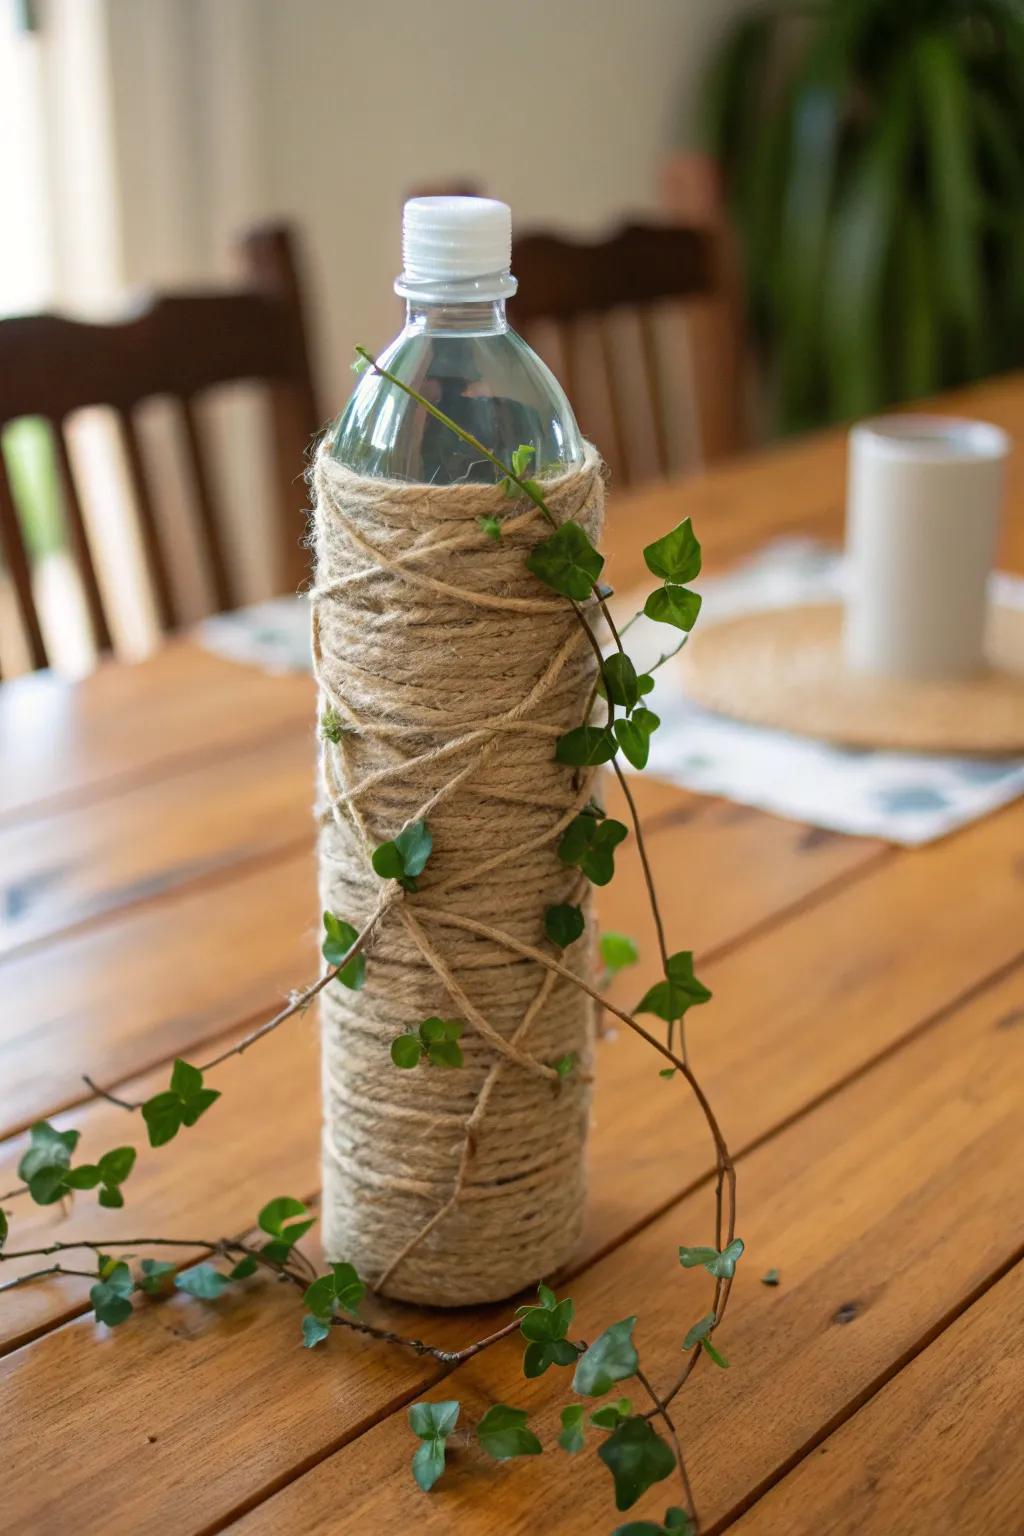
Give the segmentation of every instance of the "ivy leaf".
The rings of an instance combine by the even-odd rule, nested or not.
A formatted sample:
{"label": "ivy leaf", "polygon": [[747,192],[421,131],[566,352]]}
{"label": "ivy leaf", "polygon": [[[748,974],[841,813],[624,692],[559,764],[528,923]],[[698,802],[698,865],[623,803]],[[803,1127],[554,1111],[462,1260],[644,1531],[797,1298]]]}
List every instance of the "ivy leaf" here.
{"label": "ivy leaf", "polygon": [[520,479],[525,478],[533,460],[535,451],[533,446],[528,444],[520,444],[513,452],[511,460],[511,466],[514,474]]}
{"label": "ivy leaf", "polygon": [[174,1138],[183,1126],[192,1127],[205,1112],[220,1096],[220,1091],[205,1088],[202,1072],[179,1058],[175,1062],[172,1071],[170,1089],[153,1096],[142,1104],[141,1111],[147,1126],[150,1145],[155,1148],[165,1144]]}
{"label": "ivy leaf", "polygon": [[780,1282],[780,1274],[778,1268],[772,1267],[765,1274],[760,1277],[762,1284],[768,1287],[777,1287]]}
{"label": "ivy leaf", "polygon": [[577,1055],[574,1051],[565,1054],[549,1063],[561,1078],[565,1078],[571,1075],[577,1064]]}
{"label": "ivy leaf", "polygon": [[198,1299],[207,1300],[217,1300],[230,1285],[229,1279],[214,1268],[211,1264],[201,1263],[178,1274],[175,1279],[175,1287]]}
{"label": "ivy leaf", "polygon": [[687,517],[668,534],[645,547],[643,551],[645,562],[652,573],[668,582],[683,583],[693,580],[701,573],[701,546],[693,532],[691,519]]}
{"label": "ivy leaf", "polygon": [[462,1021],[432,1017],[421,1023],[419,1030],[419,1042],[429,1064],[446,1068],[461,1068],[464,1063],[462,1051],[458,1043],[464,1028]]}
{"label": "ivy leaf", "polygon": [[150,1146],[158,1147],[166,1144],[176,1136],[182,1125],[180,1101],[177,1094],[167,1091],[156,1094],[142,1104],[142,1114],[146,1124]]}
{"label": "ivy leaf", "polygon": [[689,1329],[684,1338],[682,1349],[689,1350],[707,1336],[716,1324],[716,1314],[712,1312],[703,1317]]}
{"label": "ivy leaf", "polygon": [[409,823],[393,840],[378,845],[371,857],[373,868],[381,878],[394,878],[408,890],[416,889],[416,878],[422,873],[432,852],[432,837],[426,820]]}
{"label": "ivy leaf", "polygon": [[[518,481],[525,481],[529,467],[534,455],[534,449],[531,445],[521,444],[513,452],[511,459],[511,468]],[[500,487],[508,498],[513,498],[521,494],[520,487],[516,480],[506,475],[500,483]]]}
{"label": "ivy leaf", "polygon": [[302,1320],[302,1326],[303,1344],[305,1348],[311,1349],[328,1338],[331,1331],[331,1324],[323,1319],[312,1314],[307,1313]]}
{"label": "ivy leaf", "polygon": [[616,751],[615,740],[609,728],[585,725],[575,728],[557,739],[555,757],[558,762],[574,766],[593,766],[609,762]]}
{"label": "ivy leaf", "polygon": [[599,943],[601,958],[604,966],[609,975],[615,975],[621,970],[637,963],[638,951],[634,939],[617,932],[609,931],[601,935]]}
{"label": "ivy leaf", "polygon": [[629,657],[622,652],[617,651],[602,663],[602,677],[607,697],[615,704],[630,712],[640,699],[640,686],[635,668]]}
{"label": "ivy leaf", "polygon": [[483,533],[494,542],[500,542],[502,535],[502,524],[498,518],[491,516],[480,516],[478,520],[478,526]]}
{"label": "ivy leaf", "polygon": [[637,1319],[633,1315],[609,1327],[588,1348],[579,1359],[573,1379],[573,1390],[582,1396],[602,1396],[617,1381],[627,1379],[635,1374],[638,1363],[637,1351],[632,1341],[632,1332]]}
{"label": "ivy leaf", "polygon": [[337,746],[344,735],[357,734],[356,728],[346,723],[341,716],[333,706],[328,705],[324,710],[320,722],[320,734],[323,739]]}
{"label": "ivy leaf", "polygon": [[669,1080],[674,1077],[677,1069],[674,1067],[659,1069],[659,1078],[665,1080]]}
{"label": "ivy leaf", "polygon": [[614,876],[614,850],[628,835],[628,830],[622,823],[610,818],[599,821],[593,816],[581,812],[568,826],[558,846],[558,856],[563,863],[580,868],[592,883],[599,886],[607,885]]}
{"label": "ivy leaf", "polygon": [[573,1316],[574,1304],[570,1297],[554,1304],[520,1308],[521,1319],[520,1332],[526,1340],[547,1342],[565,1339]]}
{"label": "ivy leaf", "polygon": [[460,1046],[456,1041],[444,1040],[427,1046],[427,1058],[430,1065],[450,1069],[460,1069],[464,1064],[463,1054]]}
{"label": "ivy leaf", "polygon": [[641,770],[646,767],[649,757],[651,737],[661,722],[658,716],[646,708],[637,708],[629,719],[616,719],[613,726],[616,741],[633,767]]}
{"label": "ivy leaf", "polygon": [[318,1317],[327,1319],[332,1315],[336,1306],[355,1315],[365,1293],[365,1286],[350,1263],[343,1262],[332,1264],[330,1272],[314,1281],[304,1293],[304,1303],[308,1310]]}
{"label": "ivy leaf", "polygon": [[575,1363],[579,1354],[579,1348],[569,1340],[563,1338],[550,1341],[531,1340],[525,1351],[523,1367],[525,1376],[530,1379],[543,1375],[550,1366],[555,1365],[565,1366]]}
{"label": "ivy leaf", "polygon": [[9,1233],[9,1224],[6,1212],[0,1209],[0,1251],[2,1251],[5,1242]]}
{"label": "ivy leaf", "polygon": [[716,1262],[719,1257],[719,1250],[710,1246],[697,1246],[691,1247],[679,1246],[679,1259],[681,1266],[688,1269],[700,1266],[706,1267],[711,1263]]}
{"label": "ivy leaf", "polygon": [[124,1182],[130,1174],[134,1166],[137,1155],[135,1148],[127,1146],[111,1150],[100,1158],[98,1168],[101,1180],[104,1184],[115,1186]]}
{"label": "ivy leaf", "polygon": [[563,949],[575,942],[584,933],[585,923],[581,907],[577,905],[560,904],[547,907],[545,914],[545,931],[547,936],[554,944]]}
{"label": "ivy leaf", "polygon": [[716,1261],[707,1265],[708,1271],[714,1278],[731,1279],[735,1272],[736,1263],[743,1253],[745,1246],[741,1239],[735,1238],[721,1252]]}
{"label": "ivy leaf", "polygon": [[692,952],[686,951],[669,956],[666,980],[655,985],[647,991],[635,1009],[636,1013],[651,1013],[667,1022],[673,1022],[683,1017],[690,1007],[706,1003],[713,995],[694,975]]}
{"label": "ivy leaf", "polygon": [[419,1402],[409,1406],[408,1415],[410,1427],[422,1442],[413,1456],[412,1467],[414,1478],[424,1492],[429,1492],[444,1472],[446,1441],[458,1422],[460,1403],[456,1400],[436,1403]]}
{"label": "ivy leaf", "polygon": [[552,535],[535,546],[525,561],[528,569],[550,588],[578,602],[588,599],[604,565],[604,558],[593,546],[587,534],[578,523],[570,520],[562,523]]}
{"label": "ivy leaf", "polygon": [[414,1068],[419,1064],[423,1049],[418,1036],[410,1033],[402,1035],[393,1040],[390,1047],[390,1054],[392,1062],[398,1067],[404,1069]]}
{"label": "ivy leaf", "polygon": [[616,1402],[605,1406],[591,1413],[589,1422],[596,1427],[612,1430],[616,1428],[620,1421],[632,1415],[632,1404],[629,1398],[623,1397]]}
{"label": "ivy leaf", "polygon": [[327,910],[323,914],[323,923],[326,936],[322,944],[322,953],[328,964],[341,967],[335,980],[352,990],[361,990],[365,977],[365,956],[361,953],[342,966],[343,961],[358,937],[357,930],[350,924],[340,919]]}
{"label": "ivy leaf", "polygon": [[[303,1202],[293,1197],[277,1197],[266,1204],[259,1213],[258,1224],[260,1229],[289,1249],[315,1225],[315,1217],[307,1217],[307,1208]],[[287,1226],[283,1224],[292,1217],[307,1218],[293,1222]]]}
{"label": "ivy leaf", "polygon": [[558,1438],[559,1445],[570,1454],[574,1454],[583,1449],[585,1444],[583,1423],[585,1411],[583,1405],[572,1404],[564,1408],[561,1413],[561,1422],[562,1428]]}
{"label": "ivy leaf", "polygon": [[107,1208],[121,1208],[124,1204],[124,1198],[120,1187],[133,1170],[137,1156],[136,1149],[132,1147],[122,1147],[113,1149],[102,1156],[96,1170],[101,1187],[98,1199],[101,1206]]}
{"label": "ivy leaf", "polygon": [[462,1021],[433,1017],[423,1021],[417,1034],[408,1033],[398,1037],[391,1043],[390,1052],[393,1063],[404,1070],[414,1068],[425,1058],[430,1065],[448,1068],[461,1068],[464,1063],[463,1053],[458,1042],[465,1028]]}
{"label": "ivy leaf", "polygon": [[679,1246],[679,1261],[684,1268],[703,1267],[716,1279],[731,1279],[735,1272],[736,1263],[744,1251],[745,1245],[741,1239],[735,1237],[721,1252],[713,1247],[693,1247]]}
{"label": "ivy leaf", "polygon": [[504,1460],[523,1455],[541,1454],[542,1446],[536,1435],[526,1427],[528,1415],[526,1411],[513,1408],[503,1404],[495,1404],[490,1407],[478,1423],[476,1433],[481,1446],[495,1459]]}
{"label": "ivy leaf", "polygon": [[683,586],[667,584],[649,595],[644,606],[645,615],[658,622],[668,623],[685,632],[692,630],[700,611],[702,600],[700,595]]}
{"label": "ivy leaf", "polygon": [[701,1347],[715,1365],[722,1369],[729,1369],[729,1363],[726,1359],[717,1349],[712,1343],[710,1339],[705,1337],[700,1340]]}
{"label": "ivy leaf", "polygon": [[80,1139],[80,1133],[75,1130],[59,1132],[48,1121],[38,1121],[30,1127],[30,1146],[18,1163],[18,1176],[30,1186],[37,1174],[47,1169],[69,1169],[71,1157]]}
{"label": "ivy leaf", "polygon": [[419,1028],[420,1039],[424,1045],[429,1046],[436,1043],[457,1041],[462,1035],[464,1026],[461,1020],[455,1019],[443,1019],[439,1017],[432,1017],[423,1021]]}
{"label": "ivy leaf", "polygon": [[[260,1268],[257,1260],[252,1254],[247,1254],[230,1270],[228,1278],[232,1281],[240,1281],[250,1277]],[[278,1245],[265,1245],[269,1248]]]}
{"label": "ivy leaf", "polygon": [[675,1457],[670,1447],[654,1430],[649,1421],[641,1416],[623,1419],[612,1434],[598,1449],[598,1455],[613,1474],[617,1510],[629,1509],[653,1484],[671,1475],[676,1465]]}
{"label": "ivy leaf", "polygon": [[110,1265],[101,1265],[102,1278],[89,1290],[97,1321],[114,1328],[128,1319],[132,1312],[130,1297],[135,1286],[128,1264],[121,1262]]}
{"label": "ivy leaf", "polygon": [[681,1507],[673,1506],[666,1511],[664,1524],[646,1520],[629,1522],[616,1528],[611,1536],[693,1536],[694,1527],[688,1514]]}
{"label": "ivy leaf", "polygon": [[[79,1190],[87,1190],[95,1188],[100,1182],[101,1174],[98,1166],[85,1164],[73,1169],[61,1170],[62,1176],[61,1182],[65,1188]],[[53,1173],[59,1171],[54,1169],[43,1169],[40,1174]]]}
{"label": "ivy leaf", "polygon": [[140,1290],[147,1294],[154,1295],[166,1292],[168,1279],[175,1272],[175,1265],[171,1262],[149,1259],[143,1259],[140,1266],[141,1276],[137,1283]]}

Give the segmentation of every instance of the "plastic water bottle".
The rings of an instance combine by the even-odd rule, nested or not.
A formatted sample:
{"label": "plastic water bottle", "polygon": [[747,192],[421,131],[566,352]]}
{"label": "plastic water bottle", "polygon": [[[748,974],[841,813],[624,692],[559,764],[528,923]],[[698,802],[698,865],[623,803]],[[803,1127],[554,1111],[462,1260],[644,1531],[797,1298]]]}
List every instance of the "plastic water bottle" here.
{"label": "plastic water bottle", "polygon": [[[424,197],[406,202],[403,220],[403,270],[394,288],[407,302],[406,326],[378,360],[507,464],[520,444],[534,448],[528,473],[539,477],[582,465],[585,453],[570,403],[550,370],[508,324],[504,308],[518,286],[511,272],[511,213],[507,204],[488,199],[468,197]],[[367,475],[425,483],[492,482],[502,477],[494,465],[390,381],[370,370],[364,373],[334,429],[333,455],[349,468]]]}

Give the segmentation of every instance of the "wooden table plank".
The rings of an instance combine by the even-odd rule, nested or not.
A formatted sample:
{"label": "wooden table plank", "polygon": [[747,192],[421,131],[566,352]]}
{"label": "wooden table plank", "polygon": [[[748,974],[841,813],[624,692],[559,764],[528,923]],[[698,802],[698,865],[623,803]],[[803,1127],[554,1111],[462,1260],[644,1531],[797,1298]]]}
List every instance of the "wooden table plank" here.
{"label": "wooden table plank", "polygon": [[1021,1427],[1024,1422],[1024,1263],[1016,1266],[749,1511],[732,1529],[744,1536],[821,1536],[887,1536],[910,1526],[922,1532],[1015,1532],[1024,1530],[1024,1477],[1021,1473]]}
{"label": "wooden table plank", "polygon": [[[901,1359],[946,1325],[1021,1254],[1024,1219],[1019,1102],[1024,1086],[1024,1032],[999,1028],[1001,1018],[1024,1003],[1024,977],[1020,970],[742,1161],[741,1232],[748,1244],[719,1344],[732,1364],[728,1371],[700,1368],[686,1387],[676,1418],[706,1531],[712,1532],[758,1488],[774,1480],[825,1426],[849,1415]],[[459,1398],[471,1423],[494,1401],[525,1407],[549,1452],[535,1461],[496,1467],[473,1445],[453,1451],[450,1472],[430,1497],[417,1490],[407,1467],[415,1444],[401,1411],[318,1465],[231,1529],[234,1536],[264,1536],[290,1529],[317,1536],[369,1530],[490,1533],[544,1529],[566,1536],[610,1529],[613,1519],[610,1479],[589,1455],[568,1459],[554,1447],[560,1407],[569,1399],[568,1376],[553,1369],[534,1383],[522,1379],[519,1349],[501,1345],[453,1372],[429,1397]],[[640,1313],[636,1336],[642,1362],[663,1388],[678,1367],[681,1335],[708,1308],[708,1277],[673,1267],[677,1244],[708,1241],[710,1198],[705,1188],[571,1284],[579,1330],[587,1337],[628,1312]],[[632,1509],[631,1519],[658,1517],[680,1495],[676,1480],[658,1485]],[[1024,1467],[1002,1466],[1017,1502],[1024,1496]],[[782,1284],[772,1291],[757,1278],[771,1265],[780,1268]],[[924,1533],[928,1525],[896,1522],[884,1529]],[[803,1529],[833,1532],[817,1522]],[[601,1437],[590,1429],[591,1452]]]}
{"label": "wooden table plank", "polygon": [[179,888],[218,879],[228,871],[312,844],[315,753],[311,727],[296,722],[293,729],[244,752],[226,753],[166,778],[146,781],[98,803],[72,807],[0,826],[0,958],[28,944],[36,946],[115,910],[151,901]]}
{"label": "wooden table plank", "polygon": [[[1024,1036],[997,1023],[1024,1003],[1020,970],[916,1039],[742,1160],[742,1232],[749,1245],[722,1343],[734,1364],[727,1376],[704,1369],[691,1381],[680,1420],[704,1510],[717,1519],[781,1469],[822,1425],[847,1413],[896,1360],[963,1305],[1010,1257],[1024,1218],[1024,1190],[1016,1173]],[[440,1377],[435,1367],[338,1338],[312,1356],[299,1348],[294,1298],[267,1286],[257,1298],[248,1289],[214,1309],[180,1301],[150,1306],[106,1343],[86,1318],[49,1333],[0,1364],[7,1423],[4,1440],[8,1500],[27,1530],[54,1534],[72,1507],[80,1530],[199,1532],[264,1496]],[[329,1457],[241,1527],[245,1532],[452,1528],[592,1530],[609,1521],[607,1486],[556,1455],[527,1469],[495,1469],[461,1453],[447,1494],[426,1499],[408,1478],[409,1435],[402,1416],[378,1425],[355,1449]],[[676,1243],[707,1239],[711,1197],[706,1184],[573,1282],[581,1329],[590,1334],[634,1305],[641,1311],[640,1346],[659,1379],[679,1361],[679,1334],[707,1305],[706,1276],[682,1273],[673,1261]],[[444,1383],[445,1394],[462,1395],[473,1418],[487,1401],[509,1400],[534,1409],[549,1441],[567,1385],[555,1372],[530,1385],[521,1380],[518,1349],[506,1346],[472,1362]],[[405,1308],[406,1325],[448,1340],[473,1336],[474,1319],[465,1313],[427,1318]],[[74,1457],[54,1458],[47,1433],[58,1405],[63,1434],[77,1449]],[[116,1371],[118,1436],[97,1406],[108,1390]],[[661,1159],[681,1167],[674,1142],[651,1126]],[[756,1278],[771,1263],[783,1272],[781,1289],[770,1293]]]}
{"label": "wooden table plank", "polygon": [[313,710],[311,681],[293,676],[276,677],[213,655],[182,639],[167,644],[145,662],[134,665],[108,663],[77,684],[42,672],[0,686],[0,825],[24,814],[117,794],[149,777],[166,776],[241,745],[254,745],[289,727],[309,728]]}
{"label": "wooden table plank", "polygon": [[[169,893],[70,934],[44,953],[60,963],[45,964],[34,949],[0,962],[5,1008],[0,1023],[0,1070],[6,1074],[0,1113],[0,1135],[83,1098],[82,1074],[88,1072],[107,1086],[197,1045],[277,1004],[291,989],[315,977],[318,963],[315,867],[311,847],[241,867],[215,882]],[[807,839],[805,828],[717,802],[700,802],[654,780],[637,780],[636,794],[642,817],[652,819],[652,859],[663,881],[678,884],[679,867],[705,869],[703,883],[678,892],[672,924],[677,938],[702,952],[719,949],[836,879],[878,858],[880,845],[867,841]],[[635,930],[634,916],[642,918],[641,941],[651,932],[636,862],[626,858],[617,886],[623,891],[619,923]],[[250,795],[261,797],[260,756],[248,763]]]}

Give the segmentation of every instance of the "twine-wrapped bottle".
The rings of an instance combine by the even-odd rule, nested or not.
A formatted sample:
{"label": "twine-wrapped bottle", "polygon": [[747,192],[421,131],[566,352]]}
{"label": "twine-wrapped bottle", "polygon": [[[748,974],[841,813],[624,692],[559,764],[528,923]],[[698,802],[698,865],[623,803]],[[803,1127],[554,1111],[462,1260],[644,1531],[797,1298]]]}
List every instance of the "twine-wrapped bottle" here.
{"label": "twine-wrapped bottle", "polygon": [[[555,740],[583,720],[595,679],[595,656],[569,604],[530,575],[524,559],[551,531],[532,502],[507,497],[494,467],[385,378],[367,375],[314,465],[316,560],[313,637],[322,719],[320,881],[323,908],[358,931],[372,923],[360,990],[333,981],[321,995],[324,1102],[324,1233],[329,1258],[350,1261],[378,1290],[404,1299],[450,1305],[501,1299],[549,1274],[570,1256],[582,1229],[593,1007],[585,994],[540,957],[582,976],[591,970],[589,894],[585,878],[557,857],[561,834],[593,794],[588,774],[555,763]],[[422,199],[406,206],[404,275],[395,286],[409,298],[409,325],[380,362],[507,462],[521,443],[533,449],[531,468],[557,521],[575,518],[598,542],[604,486],[597,453],[582,444],[565,397],[549,373],[504,321],[504,298],[511,291],[508,208],[478,199]],[[390,1045],[432,1017],[460,1021],[463,1065],[396,1066]],[[434,845],[414,891],[373,871],[372,850],[418,820],[427,822]],[[583,907],[585,936],[562,952],[545,934],[545,911],[558,904]]]}

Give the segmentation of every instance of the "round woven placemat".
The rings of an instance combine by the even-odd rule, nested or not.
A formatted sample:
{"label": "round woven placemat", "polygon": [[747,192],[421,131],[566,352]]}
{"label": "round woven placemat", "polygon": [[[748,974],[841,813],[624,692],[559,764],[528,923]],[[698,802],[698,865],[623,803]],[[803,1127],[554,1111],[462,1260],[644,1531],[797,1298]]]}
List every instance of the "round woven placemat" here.
{"label": "round woven placemat", "polygon": [[701,706],[745,721],[854,746],[942,752],[992,754],[1024,751],[1024,610],[995,605],[991,610],[987,645],[988,667],[975,677],[961,681],[915,682],[884,681],[846,671],[842,655],[842,605],[837,603],[758,611],[710,625],[695,636],[679,658],[687,695]]}

